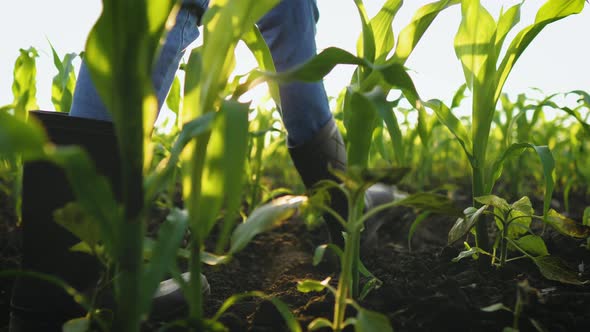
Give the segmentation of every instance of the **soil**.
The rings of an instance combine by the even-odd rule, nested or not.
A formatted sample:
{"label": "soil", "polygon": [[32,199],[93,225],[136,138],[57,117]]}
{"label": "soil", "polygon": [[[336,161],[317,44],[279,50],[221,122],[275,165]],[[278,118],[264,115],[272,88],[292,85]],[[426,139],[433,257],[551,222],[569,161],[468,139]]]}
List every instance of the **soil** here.
{"label": "soil", "polygon": [[[421,224],[412,241],[412,250],[408,249],[407,238],[409,228],[416,215],[412,210],[401,208],[390,212],[379,233],[379,238],[374,249],[363,253],[363,260],[368,269],[383,282],[381,287],[373,291],[360,303],[363,307],[383,313],[389,318],[395,331],[500,331],[513,324],[513,314],[507,311],[485,312],[480,309],[500,302],[510,308],[514,308],[519,284],[526,280],[530,286],[527,293],[528,297],[519,321],[520,331],[535,331],[531,320],[548,331],[590,331],[590,286],[572,286],[544,279],[533,264],[527,260],[511,262],[502,270],[484,267],[469,258],[456,263],[451,262],[462,247],[446,247],[447,232],[455,221],[446,217],[436,216]],[[302,220],[296,218],[288,221],[273,231],[260,235],[228,265],[204,268],[213,293],[206,300],[206,315],[211,316],[227,298],[236,293],[257,290],[278,298],[287,304],[304,329],[314,318],[325,317],[332,320],[333,297],[325,292],[304,294],[297,291],[297,282],[303,279],[322,280],[330,276],[335,286],[338,275],[327,266],[314,267],[311,261],[315,246],[322,243],[326,235],[324,229],[309,230]],[[232,331],[287,331],[280,314],[268,300],[251,299],[237,303],[220,320]],[[2,200],[0,230],[0,270],[14,267],[18,261],[18,244],[14,223],[6,222],[15,219],[9,204]],[[590,263],[590,251],[580,247],[584,242],[566,238],[548,230],[544,236],[550,252],[560,257],[577,269],[580,263]],[[7,323],[8,303],[10,288],[8,280],[0,280],[0,332]],[[584,197],[578,210],[573,206],[571,214],[579,213],[588,197]],[[582,279],[590,279],[590,268],[581,274]]]}

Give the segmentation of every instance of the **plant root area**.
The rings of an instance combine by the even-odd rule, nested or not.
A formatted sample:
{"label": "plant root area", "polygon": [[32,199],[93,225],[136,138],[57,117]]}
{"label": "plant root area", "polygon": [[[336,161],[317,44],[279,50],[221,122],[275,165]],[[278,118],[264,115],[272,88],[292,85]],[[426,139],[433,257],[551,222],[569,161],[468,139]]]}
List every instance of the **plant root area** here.
{"label": "plant root area", "polygon": [[[547,331],[590,331],[590,286],[577,286],[563,284],[543,278],[534,264],[525,259],[511,262],[502,270],[486,266],[468,258],[456,263],[451,261],[463,247],[459,246],[446,247],[447,232],[455,221],[445,217],[433,217],[420,225],[412,241],[412,251],[408,247],[407,234],[416,215],[410,209],[400,208],[390,212],[372,248],[363,251],[363,260],[370,271],[383,282],[381,287],[372,291],[365,299],[359,302],[363,307],[383,313],[389,318],[395,331],[500,331],[515,324],[514,314],[507,310],[487,312],[480,309],[500,302],[510,309],[515,309],[519,284],[527,280],[530,287],[520,293],[522,309],[517,322],[520,331],[537,331],[539,327]],[[206,299],[205,308],[208,317],[212,317],[226,299],[237,293],[259,290],[286,303],[305,330],[308,324],[317,316],[332,319],[334,299],[329,293],[299,293],[296,282],[305,279],[323,280],[331,276],[331,283],[336,286],[338,276],[337,269],[329,264],[312,265],[312,258],[315,247],[324,242],[327,233],[321,228],[310,231],[300,219],[291,219],[270,232],[257,236],[249,246],[226,265],[204,268],[211,287],[211,295]],[[220,319],[232,331],[287,331],[286,327],[279,313],[267,299],[249,298],[234,305]],[[544,237],[550,252],[570,264],[576,272],[584,262],[590,265],[590,251],[581,247],[581,241],[572,240],[547,230]],[[16,229],[9,220],[15,218],[4,205],[0,225],[0,270],[17,267],[19,256]],[[11,283],[5,279],[0,281],[0,331],[6,331]],[[147,322],[144,331],[156,330],[160,323]],[[582,279],[590,279],[589,268],[580,275]],[[351,309],[349,316],[356,313]]]}

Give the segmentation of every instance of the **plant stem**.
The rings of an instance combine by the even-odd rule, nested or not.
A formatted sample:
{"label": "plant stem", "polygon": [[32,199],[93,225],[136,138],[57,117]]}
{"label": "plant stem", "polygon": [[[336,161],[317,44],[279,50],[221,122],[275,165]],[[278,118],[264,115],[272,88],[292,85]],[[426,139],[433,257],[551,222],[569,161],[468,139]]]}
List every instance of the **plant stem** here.
{"label": "plant stem", "polygon": [[193,231],[191,238],[192,250],[189,266],[190,273],[189,288],[191,295],[188,300],[189,304],[189,319],[200,326],[203,320],[203,301],[201,287],[201,248],[200,233]]}
{"label": "plant stem", "polygon": [[[472,195],[473,201],[473,206],[477,208],[481,207],[483,205],[475,200],[475,197],[477,197],[485,195],[484,172],[483,168],[479,167],[473,167],[472,182],[473,191]],[[486,222],[487,222],[487,218],[479,218],[476,223],[476,245],[480,248],[488,252],[490,248]]]}
{"label": "plant stem", "polygon": [[123,222],[120,229],[120,234],[125,237],[125,241],[121,241],[118,252],[118,274],[115,280],[117,306],[113,330],[130,332],[139,331],[141,315],[139,304],[140,304],[141,291],[140,290],[142,270],[142,243],[143,239],[142,224],[137,220]]}
{"label": "plant stem", "polygon": [[[342,331],[344,319],[345,317],[346,301],[349,295],[349,289],[351,284],[352,274],[352,270],[354,255],[353,248],[350,244],[353,239],[349,237],[346,246],[345,244],[342,266],[336,294],[333,323],[334,331]],[[350,237],[353,234],[349,234]]]}

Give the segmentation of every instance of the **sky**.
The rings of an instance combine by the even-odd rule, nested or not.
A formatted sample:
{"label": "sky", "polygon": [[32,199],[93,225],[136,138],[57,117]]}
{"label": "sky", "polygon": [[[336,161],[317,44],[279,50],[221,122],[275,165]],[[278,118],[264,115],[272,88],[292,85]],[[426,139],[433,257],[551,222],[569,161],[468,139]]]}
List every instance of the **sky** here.
{"label": "sky", "polygon": [[[25,1],[0,1],[0,30],[2,34],[2,46],[0,50],[0,106],[12,103],[11,83],[13,66],[20,49],[33,46],[39,50],[40,56],[37,61],[37,73],[38,102],[42,109],[52,109],[50,94],[52,77],[56,74],[48,41],[52,43],[60,55],[71,52],[80,52],[83,48],[88,32],[100,14],[101,0],[29,0]],[[590,44],[587,37],[590,32],[590,4],[581,14],[569,17],[548,26],[529,47],[520,59],[507,82],[504,91],[512,95],[524,92],[530,92],[532,87],[539,88],[547,94],[575,90],[590,90]],[[464,80],[462,69],[453,49],[453,40],[460,22],[460,6],[455,6],[441,14],[433,23],[406,64],[421,96],[425,99],[436,98],[448,101]],[[333,46],[356,53],[356,41],[360,31],[360,22],[353,0],[318,0],[320,15],[316,38],[319,50]],[[328,95],[334,96],[348,84],[353,68],[349,66],[339,66],[324,79]],[[394,30],[396,34],[409,23],[416,9],[432,0],[406,0],[394,22]],[[522,28],[533,22],[536,11],[545,2],[540,0],[526,0],[521,15],[521,22],[509,38]],[[507,7],[518,2],[513,0],[481,0],[483,4],[496,18],[502,6]],[[370,16],[375,15],[385,0],[364,0]],[[252,65],[252,59],[243,55],[246,60],[237,70],[244,71]]]}

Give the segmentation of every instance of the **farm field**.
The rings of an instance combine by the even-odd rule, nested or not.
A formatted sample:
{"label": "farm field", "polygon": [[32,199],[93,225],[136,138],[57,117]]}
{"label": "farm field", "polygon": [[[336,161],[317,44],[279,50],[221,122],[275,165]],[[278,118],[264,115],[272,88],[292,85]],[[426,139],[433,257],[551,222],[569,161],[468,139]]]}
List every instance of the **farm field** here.
{"label": "farm field", "polygon": [[[439,0],[423,5],[402,31],[393,31],[392,24],[404,1],[386,0],[376,16],[368,16],[362,0],[354,0],[362,26],[356,54],[332,46],[301,65],[277,74],[269,49],[254,23],[279,0],[214,0],[204,17],[203,46],[193,49],[175,79],[165,103],[168,111],[154,124],[158,106],[150,84],[128,85],[128,81],[150,81],[149,73],[170,15],[178,9],[176,1],[132,1],[137,15],[126,15],[126,3],[103,0],[104,11],[89,36],[83,57],[113,119],[113,124],[76,121],[91,138],[77,146],[64,136],[76,80],[73,62],[80,54],[52,54],[57,73],[51,85],[53,112],[37,112],[36,48],[22,49],[13,71],[13,101],[0,101],[0,331],[8,331],[14,286],[48,287],[80,311],[62,326],[67,331],[590,331],[590,103],[588,85],[572,91],[541,92],[533,89],[514,95],[503,92],[504,85],[527,47],[551,28],[586,9],[586,0],[548,0],[541,5],[534,21],[516,30],[522,3],[507,7],[495,18],[479,0]],[[329,97],[337,130],[342,133],[347,157],[346,169],[329,167],[330,175],[306,189],[287,148],[287,134],[281,119],[279,86],[295,82],[318,82],[343,64],[356,67],[349,84],[337,95]],[[455,5],[462,11],[453,46],[465,78],[450,102],[422,98],[405,63],[437,17]],[[185,300],[167,315],[154,298],[161,294],[161,280],[173,278]],[[259,64],[243,76],[234,74],[236,44],[242,40]],[[51,297],[34,297],[48,316],[58,317],[61,307],[43,304]],[[264,84],[269,90],[261,100],[245,101],[246,93]],[[389,193],[389,200],[374,204],[368,198],[376,187]],[[52,213],[39,217],[30,206],[56,203]],[[62,234],[68,245],[30,229],[45,227],[47,234]],[[78,287],[78,275],[92,275],[84,287]],[[128,40],[138,40],[135,48],[122,47]],[[37,314],[26,312],[24,320],[37,320]],[[121,27],[119,34],[112,34],[111,24]]]}

